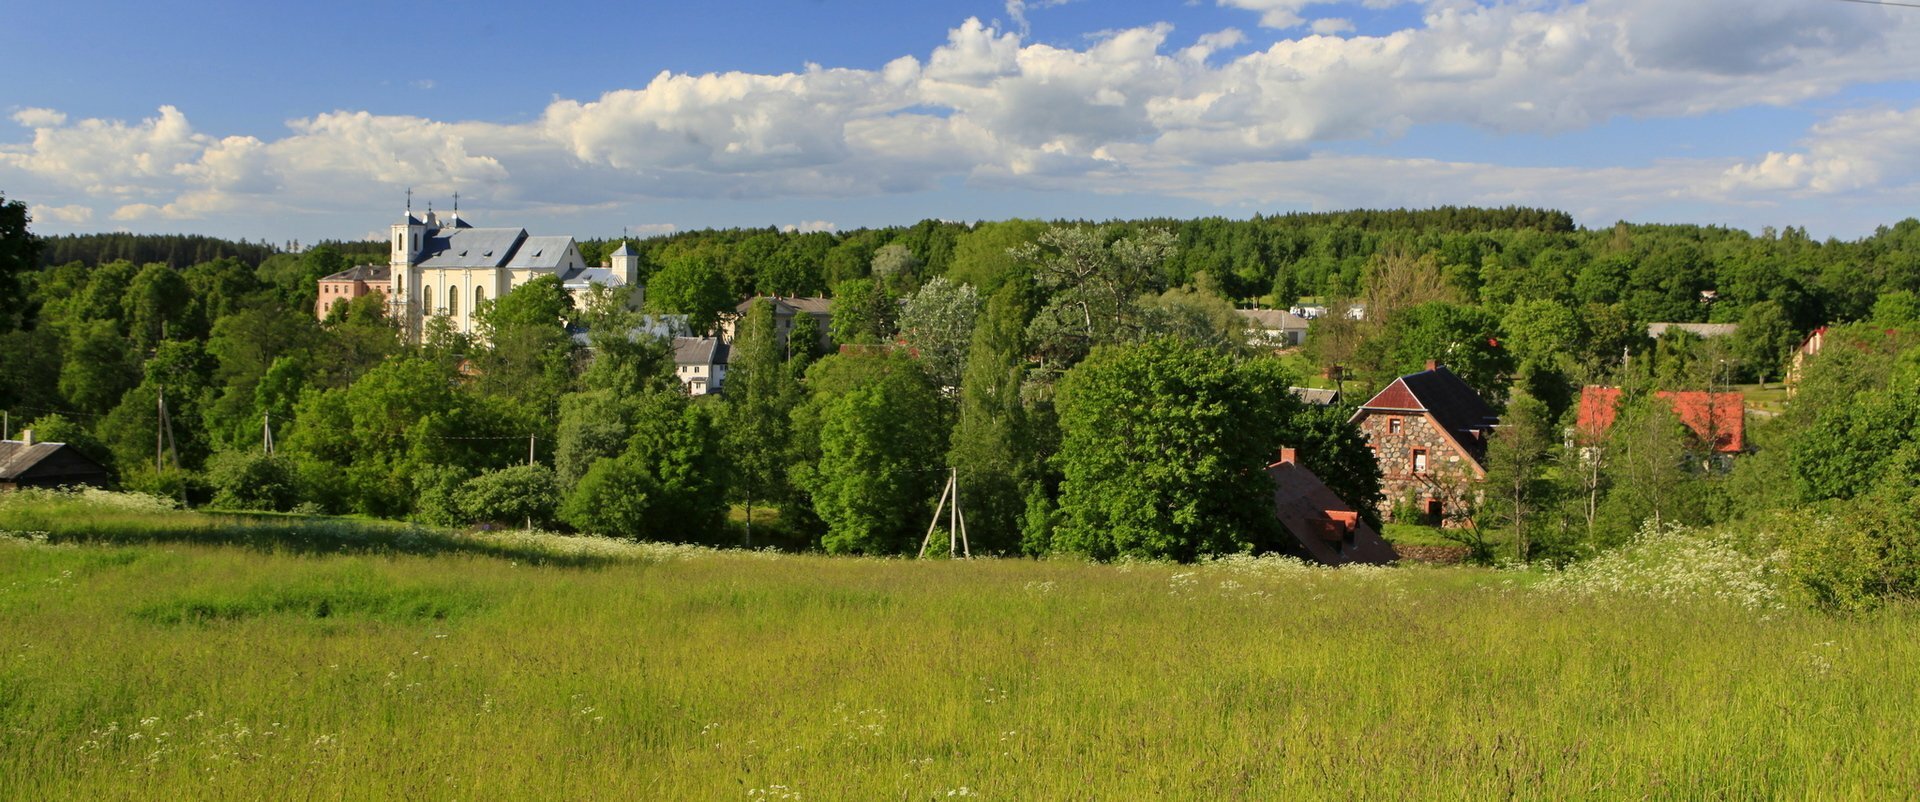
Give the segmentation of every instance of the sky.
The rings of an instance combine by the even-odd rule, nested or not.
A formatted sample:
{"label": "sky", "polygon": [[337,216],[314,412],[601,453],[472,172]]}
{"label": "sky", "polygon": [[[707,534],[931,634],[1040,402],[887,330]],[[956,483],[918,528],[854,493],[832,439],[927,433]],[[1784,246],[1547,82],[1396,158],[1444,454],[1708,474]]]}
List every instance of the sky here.
{"label": "sky", "polygon": [[476,224],[593,238],[739,226],[840,230],[941,219],[1201,217],[1362,208],[1525,205],[1563,209],[1588,228],[1620,221],[1806,228],[1817,237],[1856,238],[1920,212],[1920,9],[1840,0],[1006,0],[991,2],[844,0],[547,3],[465,2],[184,3],[0,0],[0,195],[29,204],[35,233],[180,232],[275,242],[383,238],[405,208],[447,210],[457,192],[463,217]]}

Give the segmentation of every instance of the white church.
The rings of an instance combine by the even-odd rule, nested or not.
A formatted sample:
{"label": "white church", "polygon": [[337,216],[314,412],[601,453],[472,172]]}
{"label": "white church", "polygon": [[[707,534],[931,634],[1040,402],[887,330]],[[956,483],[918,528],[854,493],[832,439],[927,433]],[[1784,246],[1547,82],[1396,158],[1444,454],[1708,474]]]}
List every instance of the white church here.
{"label": "white church", "polygon": [[583,307],[593,285],[629,288],[628,306],[638,310],[644,299],[644,288],[639,281],[639,255],[624,243],[602,267],[588,267],[572,236],[531,236],[522,228],[476,228],[460,218],[457,210],[443,219],[430,210],[422,217],[408,210],[401,222],[391,225],[391,294],[388,300],[392,314],[411,338],[418,336],[428,318],[445,315],[458,333],[476,334],[473,312],[481,303],[544,275],[558,275],[577,307]]}

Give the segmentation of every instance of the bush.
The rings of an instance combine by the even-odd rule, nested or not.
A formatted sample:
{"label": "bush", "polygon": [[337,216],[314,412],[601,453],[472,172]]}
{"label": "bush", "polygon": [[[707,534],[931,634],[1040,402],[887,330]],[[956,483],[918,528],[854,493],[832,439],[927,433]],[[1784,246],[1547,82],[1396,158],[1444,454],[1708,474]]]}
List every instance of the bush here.
{"label": "bush", "polygon": [[466,482],[458,491],[457,498],[460,509],[469,521],[546,528],[554,525],[559,493],[555,473],[549,468],[538,464],[517,466],[485,472]]}
{"label": "bush", "polygon": [[295,479],[293,467],[287,458],[250,451],[216,453],[208,462],[207,479],[214,492],[211,505],[224,508],[286,511],[301,500]]}
{"label": "bush", "polygon": [[1851,613],[1872,609],[1893,598],[1920,596],[1920,520],[1920,491],[1877,493],[1853,502],[1782,516],[1786,536],[1780,538],[1789,552],[1788,575],[1814,606],[1833,612]]}
{"label": "bush", "polygon": [[651,473],[627,456],[597,460],[570,494],[559,513],[563,521],[578,530],[595,534],[654,540],[668,533],[660,516],[650,515],[660,490]]}

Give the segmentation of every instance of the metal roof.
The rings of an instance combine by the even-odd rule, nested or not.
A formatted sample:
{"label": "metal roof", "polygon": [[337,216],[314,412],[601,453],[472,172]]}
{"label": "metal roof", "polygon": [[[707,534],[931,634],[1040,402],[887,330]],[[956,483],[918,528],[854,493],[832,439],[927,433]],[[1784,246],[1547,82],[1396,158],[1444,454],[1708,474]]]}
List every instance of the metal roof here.
{"label": "metal roof", "polygon": [[571,288],[583,288],[593,284],[612,287],[618,287],[626,285],[624,279],[619,273],[607,268],[586,268],[569,274],[563,278],[564,286]]}
{"label": "metal roof", "polygon": [[1285,310],[1269,309],[1235,309],[1236,313],[1265,329],[1284,331],[1308,329],[1310,324],[1308,320]]}
{"label": "metal roof", "polygon": [[675,337],[674,341],[675,361],[677,365],[711,365],[728,363],[729,347],[717,338]]}
{"label": "metal roof", "polygon": [[514,255],[516,246],[530,239],[523,228],[441,228],[431,232],[427,238],[420,258],[415,264],[421,268],[488,268],[502,266]]}
{"label": "metal roof", "polygon": [[341,272],[324,277],[319,281],[352,281],[385,282],[390,280],[391,274],[391,265],[362,264]]}
{"label": "metal roof", "polygon": [[504,266],[514,269],[558,269],[573,244],[571,236],[529,236],[520,242],[510,261]]}

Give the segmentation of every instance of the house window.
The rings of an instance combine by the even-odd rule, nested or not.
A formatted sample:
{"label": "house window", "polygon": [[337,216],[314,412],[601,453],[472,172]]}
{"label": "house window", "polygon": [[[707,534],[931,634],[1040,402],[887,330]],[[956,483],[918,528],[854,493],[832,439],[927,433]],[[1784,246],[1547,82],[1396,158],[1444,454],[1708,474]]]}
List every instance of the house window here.
{"label": "house window", "polygon": [[1400,434],[1402,430],[1402,418],[1394,417],[1388,419],[1388,434]]}
{"label": "house window", "polygon": [[1428,450],[1417,448],[1412,450],[1412,470],[1416,473],[1426,473],[1428,466]]}

